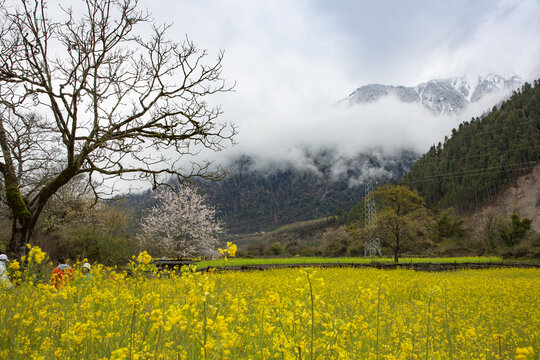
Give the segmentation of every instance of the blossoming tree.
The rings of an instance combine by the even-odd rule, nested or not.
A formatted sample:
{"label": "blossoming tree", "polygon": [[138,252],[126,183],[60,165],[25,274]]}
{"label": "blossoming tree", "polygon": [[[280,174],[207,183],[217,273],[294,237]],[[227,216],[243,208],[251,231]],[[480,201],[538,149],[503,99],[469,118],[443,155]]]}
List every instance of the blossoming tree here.
{"label": "blossoming tree", "polygon": [[216,254],[218,236],[222,231],[222,225],[216,218],[216,210],[207,204],[205,196],[197,192],[195,188],[190,186],[183,186],[176,190],[169,188],[161,189],[155,192],[154,197],[158,202],[156,206],[150,209],[141,222],[141,237],[144,244],[151,245],[158,245],[158,248],[166,254],[173,254],[179,257],[189,257],[197,255],[211,255]]}

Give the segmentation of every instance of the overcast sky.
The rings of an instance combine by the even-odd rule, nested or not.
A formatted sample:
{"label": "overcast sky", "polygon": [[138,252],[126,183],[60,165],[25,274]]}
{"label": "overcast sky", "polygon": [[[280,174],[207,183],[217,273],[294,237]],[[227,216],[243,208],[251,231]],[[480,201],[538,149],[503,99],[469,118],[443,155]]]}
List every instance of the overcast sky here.
{"label": "overcast sky", "polygon": [[232,82],[236,81],[236,91],[218,99],[225,113],[221,119],[239,124],[238,145],[224,154],[249,153],[276,160],[297,155],[298,144],[310,147],[333,146],[350,153],[378,145],[388,148],[411,147],[418,151],[426,151],[430,145],[439,141],[457,124],[490,108],[497,99],[490,99],[459,116],[436,118],[418,106],[384,102],[349,111],[335,108],[334,104],[362,85],[373,83],[411,86],[435,78],[493,73],[504,75],[518,75],[529,81],[540,77],[540,0],[534,0],[379,0],[274,0],[270,1],[228,0],[189,1],[185,0],[143,0],[142,5],[148,8],[157,22],[173,23],[171,36],[180,39],[186,35],[202,48],[207,48],[214,56],[219,48],[225,51],[223,76]]}
{"label": "overcast sky", "polygon": [[180,37],[186,34],[202,47],[211,50],[224,49],[227,55],[226,72],[239,81],[240,88],[250,80],[273,92],[289,87],[302,87],[304,83],[328,89],[328,95],[338,98],[365,83],[379,83],[411,85],[434,78],[472,73],[495,72],[505,74],[517,74],[525,78],[538,76],[540,69],[538,60],[540,53],[540,1],[536,0],[391,0],[274,0],[270,1],[224,0],[189,1],[181,0],[144,0],[142,4],[148,8],[158,22],[174,23],[173,33]]}
{"label": "overcast sky", "polygon": [[375,104],[346,109],[334,105],[360,86],[372,83],[412,86],[431,79],[466,75],[470,76],[494,73],[507,76],[516,75],[530,81],[540,77],[540,0],[266,0],[140,0],[140,4],[149,10],[156,22],[173,24],[169,36],[180,42],[187,36],[215,58],[219,50],[224,50],[223,75],[231,84],[236,82],[235,91],[214,98],[209,101],[221,104],[224,112],[220,120],[235,123],[239,126],[238,145],[219,155],[228,158],[247,153],[269,161],[302,161],[299,148],[335,148],[345,155],[377,147],[389,150],[407,147],[423,153],[432,144],[442,140],[458,124],[491,108],[498,98],[490,98],[470,108],[462,115],[437,117],[417,105],[403,105],[389,98]]}

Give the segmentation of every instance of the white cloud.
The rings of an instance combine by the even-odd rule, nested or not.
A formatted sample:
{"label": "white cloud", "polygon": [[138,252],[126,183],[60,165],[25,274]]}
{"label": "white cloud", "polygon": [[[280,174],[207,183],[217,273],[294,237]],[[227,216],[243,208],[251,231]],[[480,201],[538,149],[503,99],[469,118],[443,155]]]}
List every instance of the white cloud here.
{"label": "white cloud", "polygon": [[374,103],[353,106],[324,104],[301,102],[287,105],[287,111],[278,110],[268,113],[263,110],[253,113],[254,117],[252,122],[245,124],[238,138],[239,145],[224,153],[233,158],[241,154],[251,154],[264,163],[300,163],[305,150],[315,151],[323,149],[333,149],[346,158],[352,158],[360,152],[368,152],[375,149],[389,155],[403,149],[410,149],[422,154],[433,144],[440,141],[461,123],[490,110],[493,105],[501,100],[507,94],[494,94],[471,106],[464,112],[458,115],[437,115],[418,104],[406,104],[393,97],[386,97]]}
{"label": "white cloud", "polygon": [[496,2],[492,2],[493,7],[488,11],[477,18],[469,19],[472,23],[470,30],[465,36],[451,42],[443,42],[427,52],[426,63],[420,77],[425,80],[435,77],[444,77],[458,75],[474,75],[492,72],[504,75],[516,74],[530,81],[539,76],[538,67],[540,56],[540,22],[540,2],[533,0],[503,0]]}
{"label": "white cloud", "polygon": [[[423,153],[432,144],[442,140],[459,123],[490,109],[501,97],[496,95],[472,106],[459,116],[436,116],[417,104],[402,104],[392,97],[362,107],[343,107],[334,105],[359,86],[372,82],[411,86],[430,79],[493,72],[506,75],[515,73],[530,81],[540,76],[540,2],[536,0],[444,0],[378,1],[274,0],[270,1],[224,0],[191,1],[187,0],[141,0],[140,4],[149,9],[157,23],[173,23],[169,36],[179,42],[188,37],[215,57],[220,49],[224,49],[223,74],[226,79],[237,84],[234,92],[216,96],[209,102],[221,105],[225,113],[220,120],[239,124],[238,145],[221,153],[206,155],[224,160],[245,153],[257,157],[260,165],[280,162],[300,164],[307,169],[315,166],[304,155],[306,150],[335,149],[346,159],[361,151],[373,150],[391,152],[404,147]],[[346,161],[335,164],[335,174],[339,174],[346,165]],[[58,0],[52,0],[49,6],[52,14],[57,10]]]}

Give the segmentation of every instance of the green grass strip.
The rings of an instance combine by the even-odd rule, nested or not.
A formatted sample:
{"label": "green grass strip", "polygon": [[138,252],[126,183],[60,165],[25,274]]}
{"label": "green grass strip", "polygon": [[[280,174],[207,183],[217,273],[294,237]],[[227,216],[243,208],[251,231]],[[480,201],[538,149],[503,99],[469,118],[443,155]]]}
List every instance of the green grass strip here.
{"label": "green grass strip", "polygon": [[[198,268],[216,267],[235,266],[249,265],[288,264],[309,264],[332,263],[355,263],[366,264],[374,262],[389,263],[393,263],[393,257],[372,258],[358,257],[338,257],[334,258],[320,257],[290,257],[286,258],[230,258],[226,261],[222,259],[200,261],[196,263]],[[478,263],[503,262],[503,259],[499,257],[447,257],[443,258],[411,257],[402,257],[399,264],[422,263]]]}

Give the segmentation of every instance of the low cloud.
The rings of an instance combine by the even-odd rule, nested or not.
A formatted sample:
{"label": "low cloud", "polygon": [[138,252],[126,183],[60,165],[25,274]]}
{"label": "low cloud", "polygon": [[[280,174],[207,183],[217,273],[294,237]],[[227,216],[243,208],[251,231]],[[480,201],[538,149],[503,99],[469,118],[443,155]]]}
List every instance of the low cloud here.
{"label": "low cloud", "polygon": [[250,155],[255,161],[258,168],[294,165],[308,169],[316,169],[310,154],[330,152],[335,154],[334,174],[338,175],[347,169],[347,161],[361,154],[379,154],[386,157],[396,155],[404,149],[420,154],[426,152],[431,145],[443,140],[461,123],[488,111],[496,104],[508,96],[509,92],[499,92],[486,97],[479,102],[471,104],[464,112],[456,115],[439,115],[416,103],[411,104],[403,103],[391,95],[373,103],[349,106],[344,103],[325,104],[304,102],[290,103],[283,110],[277,109],[267,113],[263,107],[253,113],[250,121],[240,126],[241,131],[237,139],[239,144],[221,153],[214,154],[219,160],[226,161],[234,160],[242,155]]}

